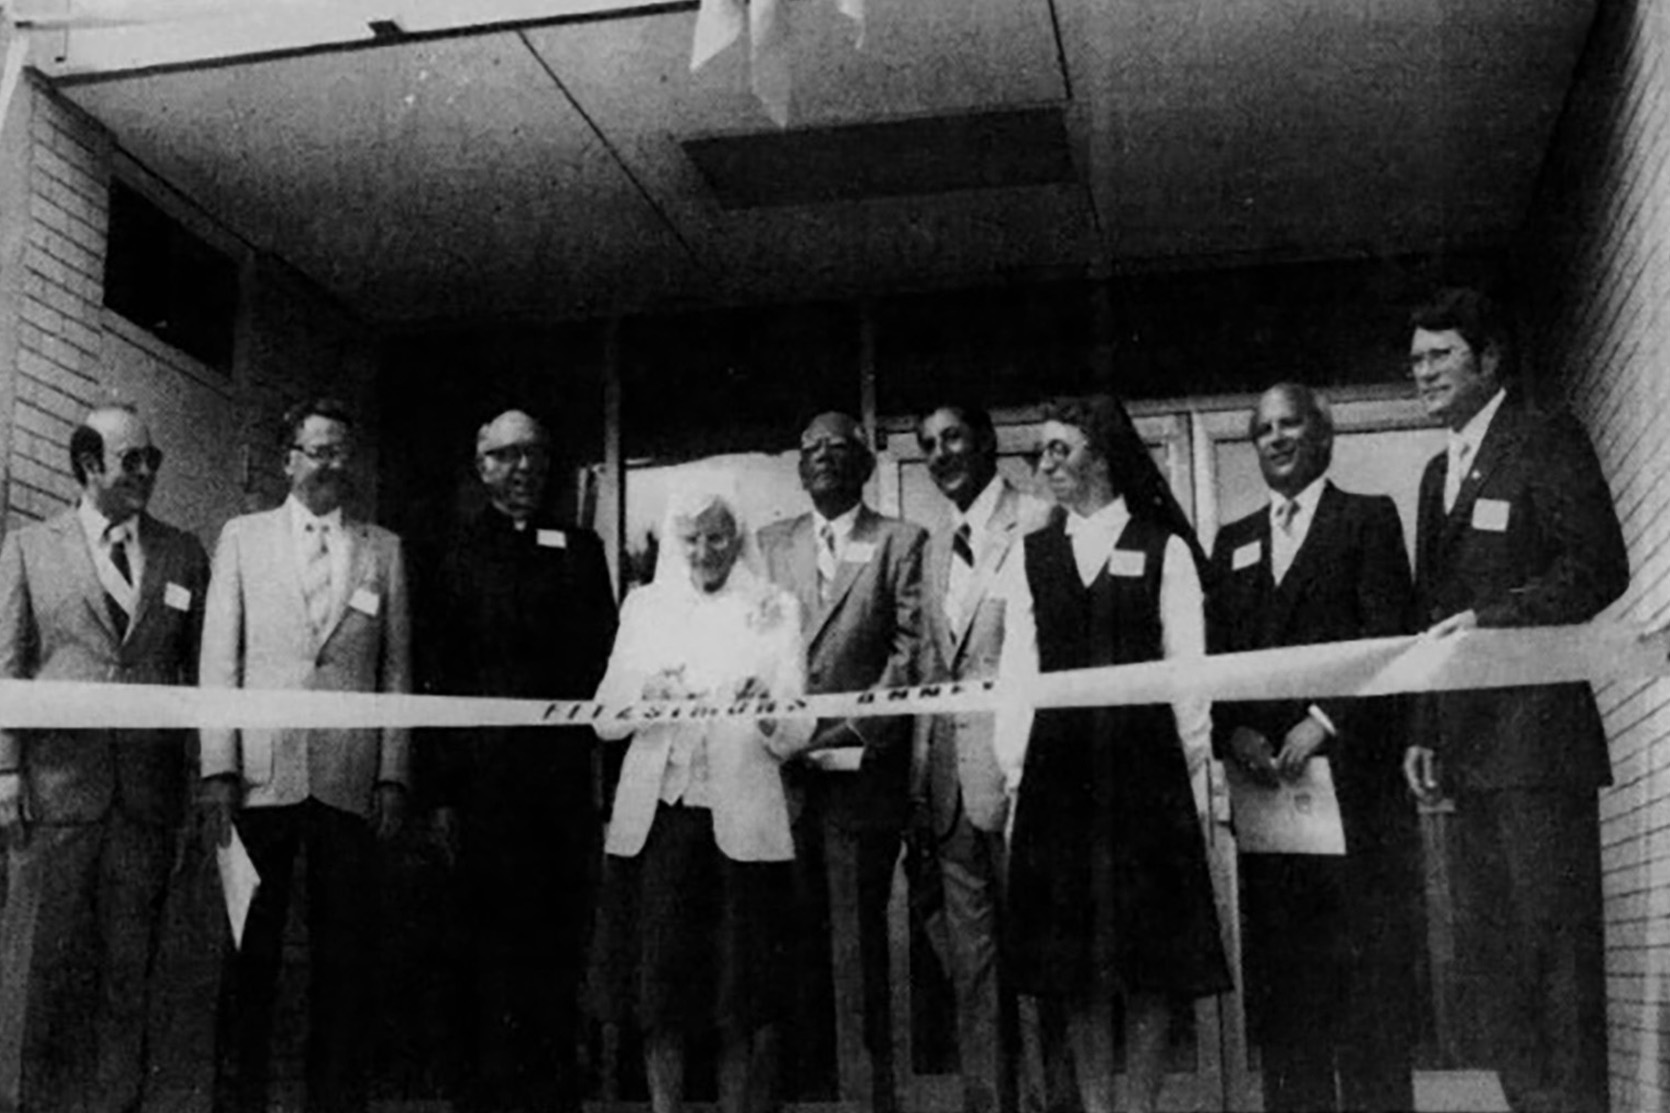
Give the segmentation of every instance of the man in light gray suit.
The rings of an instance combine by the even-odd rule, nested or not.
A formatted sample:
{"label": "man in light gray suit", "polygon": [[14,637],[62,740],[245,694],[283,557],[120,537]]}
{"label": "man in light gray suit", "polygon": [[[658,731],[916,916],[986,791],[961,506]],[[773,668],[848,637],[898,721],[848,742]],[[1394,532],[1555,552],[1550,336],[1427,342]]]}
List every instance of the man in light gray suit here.
{"label": "man in light gray suit", "polygon": [[[936,853],[943,896],[942,930],[935,942],[954,985],[964,1113],[991,1113],[1016,1109],[1014,1009],[1003,990],[996,948],[1007,806],[1004,777],[993,751],[991,714],[919,716],[912,773],[913,839],[930,843]],[[997,437],[990,417],[981,407],[960,403],[941,406],[922,418],[916,432],[931,477],[953,511],[931,535],[925,561],[923,681],[995,679],[1004,635],[1004,600],[995,587],[1006,561],[1020,558],[1022,535],[1047,523],[1049,504],[1021,492],[997,473]]]}
{"label": "man in light gray suit", "polygon": [[[234,821],[261,879],[221,1002],[236,1065],[235,1085],[217,1082],[216,1110],[265,1111],[274,1000],[293,858],[306,846],[311,983],[306,1075],[309,1110],[365,1110],[367,1100],[364,1062],[375,836],[390,839],[400,826],[410,774],[407,731],[369,727],[333,730],[203,730],[202,737],[204,832],[214,845],[227,845]],[[226,525],[217,547],[205,619],[200,672],[204,687],[387,692],[410,691],[407,585],[400,540],[389,531],[343,516],[353,449],[351,418],[339,402],[318,398],[292,408],[285,421],[290,498],[276,510],[239,517]]]}
{"label": "man in light gray suit", "polygon": [[[146,982],[172,849],[189,781],[186,731],[46,730],[0,731],[0,829],[9,847],[10,892],[0,916],[0,1111],[54,1109],[54,1098],[95,1113],[119,1113],[137,1106],[141,1092]],[[185,685],[193,682],[209,562],[199,541],[145,513],[162,458],[142,420],[130,408],[95,409],[70,436],[71,468],[83,490],[78,506],[50,520],[15,530],[0,550],[0,678]],[[96,923],[100,962],[91,1056],[72,1050],[59,1079],[48,1070],[52,1044],[50,991],[81,923]]]}

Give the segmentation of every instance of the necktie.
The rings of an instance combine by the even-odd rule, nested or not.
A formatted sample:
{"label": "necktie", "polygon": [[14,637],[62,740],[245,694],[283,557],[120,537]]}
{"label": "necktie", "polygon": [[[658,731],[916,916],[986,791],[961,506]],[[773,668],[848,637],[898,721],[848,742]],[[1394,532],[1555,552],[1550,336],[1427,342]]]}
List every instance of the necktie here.
{"label": "necktie", "polygon": [[1298,510],[1297,500],[1288,499],[1278,503],[1275,512],[1275,520],[1278,528],[1284,535],[1291,536],[1293,522]]}
{"label": "necktie", "polygon": [[127,554],[125,538],[119,536],[111,544],[110,554],[111,562],[125,583],[131,587],[133,582],[131,566]]}
{"label": "necktie", "polygon": [[1469,467],[1472,447],[1469,441],[1457,440],[1451,446],[1445,480],[1444,497],[1444,506],[1446,514],[1452,511],[1459,495],[1459,489]]}
{"label": "necktie", "polygon": [[1272,539],[1271,550],[1271,570],[1274,581],[1279,585],[1292,562],[1295,546],[1293,527],[1299,506],[1296,500],[1285,499],[1276,504],[1273,513],[1276,532]]}
{"label": "necktie", "polygon": [[830,524],[826,523],[820,526],[817,559],[820,601],[827,602],[831,587],[836,576],[837,564],[834,529]]}
{"label": "necktie", "polygon": [[328,526],[321,522],[312,522],[305,527],[309,541],[309,556],[303,571],[303,592],[309,620],[317,636],[325,635],[331,612],[331,562],[327,538]]}
{"label": "necktie", "polygon": [[971,529],[968,523],[964,522],[958,527],[953,536],[952,548],[954,556],[966,567],[972,569],[974,562],[974,558],[971,543]]}

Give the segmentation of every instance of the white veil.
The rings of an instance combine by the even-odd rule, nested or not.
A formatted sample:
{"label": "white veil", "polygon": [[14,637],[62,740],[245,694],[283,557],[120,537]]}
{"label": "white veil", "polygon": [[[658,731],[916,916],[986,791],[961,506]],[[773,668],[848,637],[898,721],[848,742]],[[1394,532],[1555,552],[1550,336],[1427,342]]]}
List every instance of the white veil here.
{"label": "white veil", "polygon": [[743,588],[764,579],[764,568],[752,528],[741,497],[738,476],[735,470],[711,465],[697,465],[677,476],[670,485],[660,528],[656,566],[652,582],[658,591],[695,593],[689,568],[677,538],[677,522],[688,521],[713,506],[721,506],[730,514],[741,539],[741,550],[725,587]]}

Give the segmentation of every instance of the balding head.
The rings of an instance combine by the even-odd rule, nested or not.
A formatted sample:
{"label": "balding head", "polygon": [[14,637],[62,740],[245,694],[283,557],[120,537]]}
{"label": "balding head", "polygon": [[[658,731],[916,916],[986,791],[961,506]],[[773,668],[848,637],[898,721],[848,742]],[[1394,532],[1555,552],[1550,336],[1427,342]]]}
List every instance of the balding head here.
{"label": "balding head", "polygon": [[131,406],[110,406],[93,409],[72,434],[69,448],[73,472],[86,497],[100,513],[113,522],[122,522],[146,509],[161,462],[161,453],[153,447],[147,426]]}
{"label": "balding head", "polygon": [[478,431],[476,446],[477,472],[494,507],[518,522],[527,521],[538,509],[543,497],[549,466],[548,437],[542,425],[525,411],[512,409],[501,413]]}
{"label": "balding head", "polygon": [[799,475],[803,486],[820,513],[827,518],[834,518],[857,504],[874,466],[874,461],[860,423],[848,414],[832,411],[814,417],[802,434],[800,446]]}

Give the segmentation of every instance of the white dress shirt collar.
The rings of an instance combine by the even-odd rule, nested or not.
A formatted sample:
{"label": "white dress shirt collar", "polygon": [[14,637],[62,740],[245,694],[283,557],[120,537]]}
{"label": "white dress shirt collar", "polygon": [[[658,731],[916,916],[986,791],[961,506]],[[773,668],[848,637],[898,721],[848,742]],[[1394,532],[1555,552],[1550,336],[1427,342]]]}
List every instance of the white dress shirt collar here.
{"label": "white dress shirt collar", "polygon": [[1297,505],[1289,530],[1296,535],[1301,533],[1313,515],[1327,480],[1325,474],[1316,479],[1291,498],[1271,490],[1270,508],[1272,524],[1277,524],[1278,511],[1284,503],[1291,501]]}
{"label": "white dress shirt collar", "polygon": [[287,498],[285,506],[289,509],[292,533],[299,538],[305,533],[309,525],[322,522],[332,532],[340,534],[343,526],[343,516],[341,506],[324,515],[316,515],[305,506],[293,493]]}
{"label": "white dress shirt collar", "polygon": [[[136,513],[119,523],[112,523],[84,496],[78,504],[77,515],[92,554],[94,567],[102,587],[118,602],[131,618],[136,610],[139,586],[144,570],[144,555],[140,542],[139,517]],[[123,578],[114,565],[111,554],[113,545],[118,539],[124,543],[131,581]]]}
{"label": "white dress shirt collar", "polygon": [[1065,529],[1071,543],[1081,581],[1087,587],[1094,581],[1129,522],[1130,514],[1125,499],[1121,496],[1088,516],[1081,516],[1071,511],[1067,514]]}
{"label": "white dress shirt collar", "polygon": [[837,549],[842,547],[853,531],[862,503],[861,501],[833,519],[826,519],[814,508],[812,512],[814,521],[814,535],[821,535],[824,526],[832,526]]}
{"label": "white dress shirt collar", "polygon": [[956,525],[968,525],[971,538],[979,538],[987,531],[1002,493],[1003,482],[1000,476],[994,476],[967,509],[956,514]]}
{"label": "white dress shirt collar", "polygon": [[1471,455],[1475,457],[1487,434],[1494,417],[1505,400],[1505,389],[1499,389],[1494,396],[1457,431],[1452,431],[1449,435],[1452,458],[1460,444],[1465,444]]}

